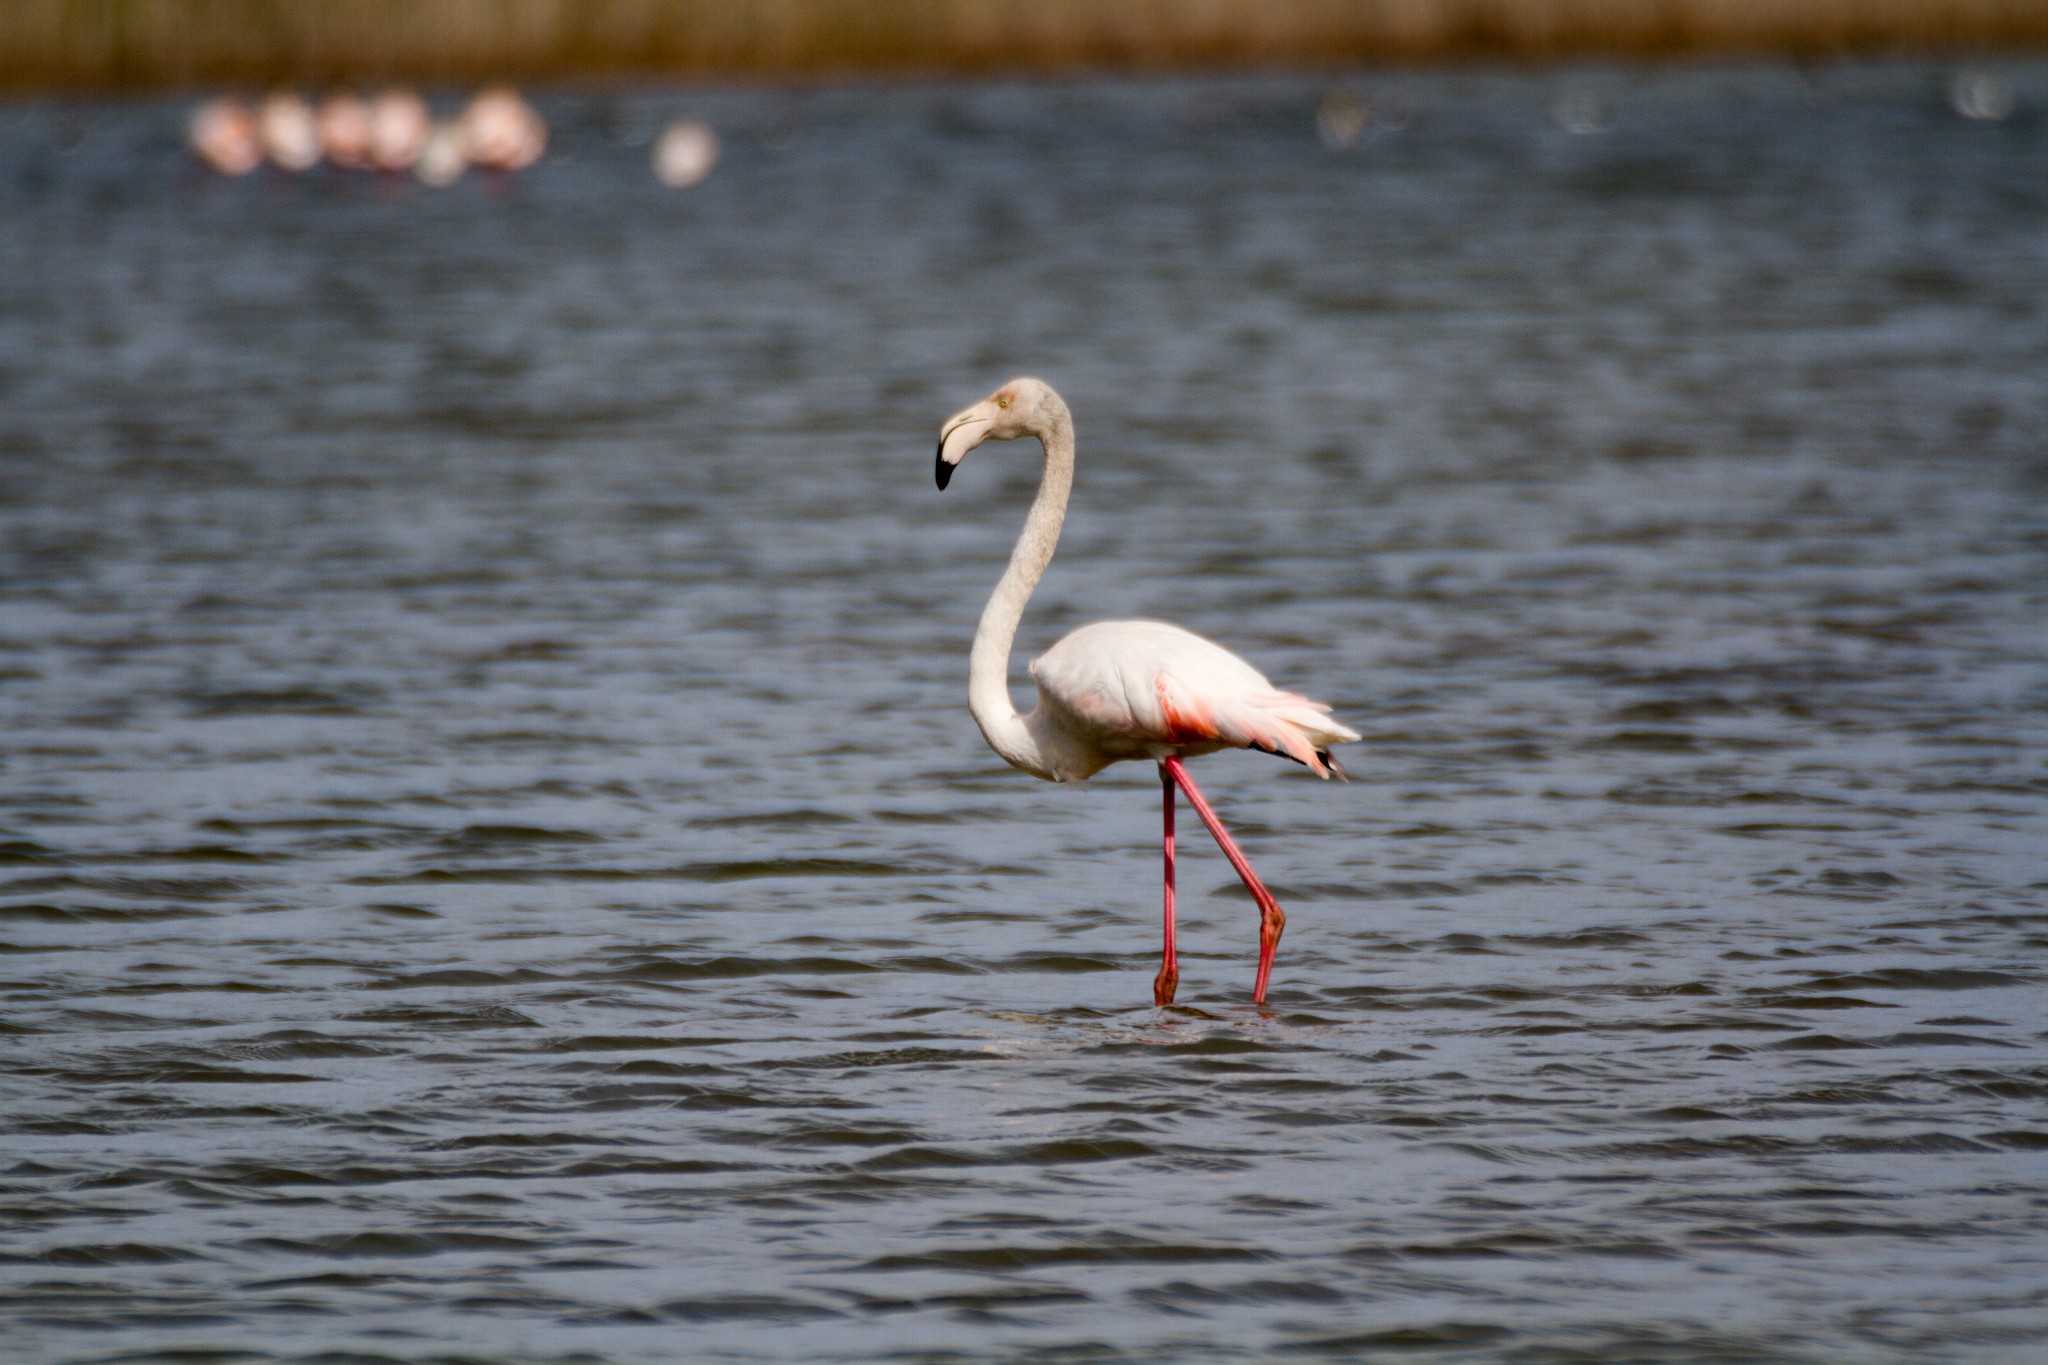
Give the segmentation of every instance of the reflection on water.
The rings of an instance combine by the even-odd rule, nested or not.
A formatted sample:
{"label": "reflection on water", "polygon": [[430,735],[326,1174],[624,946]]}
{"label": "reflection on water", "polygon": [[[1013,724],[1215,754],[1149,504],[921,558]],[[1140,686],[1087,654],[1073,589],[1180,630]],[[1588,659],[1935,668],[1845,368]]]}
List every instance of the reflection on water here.
{"label": "reflection on water", "polygon": [[[0,143],[0,940],[6,947],[5,1351],[10,1359],[858,1359],[2025,1360],[2045,1338],[2042,968],[2048,257],[2043,116],[2024,71],[2006,120],[1957,118],[1939,72],[1853,76],[1691,75],[1602,82],[1603,136],[1562,131],[1552,83],[1443,76],[1355,97],[1403,119],[1338,156],[1317,137],[1325,85],[1281,82],[609,97],[549,102],[550,157],[515,183],[426,192],[348,176],[203,178],[179,161],[179,108],[16,106]],[[965,646],[1037,471],[1009,446],[943,499],[929,487],[932,425],[1003,377],[1042,372],[1074,403],[1083,450],[1074,521],[1022,634],[1027,649],[1092,616],[1157,613],[1218,636],[1364,730],[1347,788],[1251,754],[1208,759],[1202,778],[1292,913],[1268,1014],[1248,1008],[1255,915],[1220,856],[1192,839],[1182,865],[1184,1010],[1152,1010],[1157,878],[1152,773],[1127,766],[1078,793],[1024,780],[986,753],[964,710]],[[689,108],[728,134],[718,175],[681,200],[649,177],[645,132]]]}

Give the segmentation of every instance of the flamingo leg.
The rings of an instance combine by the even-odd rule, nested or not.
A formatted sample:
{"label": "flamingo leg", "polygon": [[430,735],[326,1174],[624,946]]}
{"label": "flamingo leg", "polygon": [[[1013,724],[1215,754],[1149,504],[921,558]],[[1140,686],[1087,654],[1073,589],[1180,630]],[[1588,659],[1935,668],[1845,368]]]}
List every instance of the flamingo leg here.
{"label": "flamingo leg", "polygon": [[1162,965],[1154,984],[1155,1004],[1159,1006],[1171,1005],[1175,997],[1178,979],[1175,925],[1175,816],[1176,799],[1174,778],[1163,763],[1160,769],[1163,794],[1164,904],[1164,941]]}
{"label": "flamingo leg", "polygon": [[1261,910],[1260,953],[1254,992],[1254,1003],[1264,1004],[1276,948],[1285,926],[1285,914],[1252,869],[1250,863],[1192,780],[1178,756],[1170,756],[1160,761],[1171,782],[1178,784],[1235,869]]}

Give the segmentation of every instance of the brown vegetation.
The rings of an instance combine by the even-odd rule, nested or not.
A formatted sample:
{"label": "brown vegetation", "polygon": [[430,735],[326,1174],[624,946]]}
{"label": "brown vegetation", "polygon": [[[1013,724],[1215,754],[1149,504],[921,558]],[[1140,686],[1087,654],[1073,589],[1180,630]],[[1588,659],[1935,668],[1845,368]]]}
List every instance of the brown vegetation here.
{"label": "brown vegetation", "polygon": [[1486,58],[1546,60],[1778,55],[1805,57],[2048,48],[2048,0],[0,0],[0,88],[111,88],[272,81],[555,79],[653,75],[744,78],[1323,65]]}

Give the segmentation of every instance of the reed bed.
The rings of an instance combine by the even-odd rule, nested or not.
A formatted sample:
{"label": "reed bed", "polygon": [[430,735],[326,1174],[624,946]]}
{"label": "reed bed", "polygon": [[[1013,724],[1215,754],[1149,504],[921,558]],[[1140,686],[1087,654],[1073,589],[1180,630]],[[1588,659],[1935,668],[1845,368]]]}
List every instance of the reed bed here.
{"label": "reed bed", "polygon": [[110,89],[285,81],[547,79],[670,76],[800,79],[846,75],[1149,70],[1495,59],[1538,61],[1776,55],[1803,57],[2048,48],[2048,0],[347,0],[0,0],[0,89]]}

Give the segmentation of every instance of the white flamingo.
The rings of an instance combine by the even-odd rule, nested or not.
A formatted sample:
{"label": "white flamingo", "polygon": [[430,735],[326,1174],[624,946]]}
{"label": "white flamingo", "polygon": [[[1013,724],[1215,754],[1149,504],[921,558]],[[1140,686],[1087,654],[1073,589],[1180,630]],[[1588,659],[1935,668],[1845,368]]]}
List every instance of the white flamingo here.
{"label": "white flamingo", "polygon": [[969,707],[991,749],[1017,769],[1051,781],[1080,782],[1117,760],[1156,760],[1162,781],[1165,870],[1163,963],[1153,985],[1157,1005],[1171,1004],[1178,982],[1175,930],[1175,788],[1183,791],[1261,908],[1260,953],[1253,999],[1263,1004],[1285,915],[1188,774],[1182,760],[1230,747],[1258,749],[1300,762],[1320,777],[1344,776],[1328,749],[1360,735],[1329,718],[1329,706],[1277,689],[1251,665],[1223,648],[1178,626],[1152,621],[1101,621],[1070,632],[1030,666],[1041,698],[1029,715],[1018,714],[1008,690],[1008,658],[1024,608],[1054,553],[1070,495],[1075,455],[1072,415],[1061,397],[1041,380],[1020,377],[948,420],[941,430],[934,472],[942,490],[963,458],[983,441],[1036,436],[1045,451],[1041,483],[1009,562],[981,617],[970,658]]}
{"label": "white flamingo", "polygon": [[188,131],[189,144],[196,155],[217,173],[232,176],[242,176],[254,171],[262,164],[263,152],[256,116],[241,101],[218,97],[203,104],[193,115]]}

